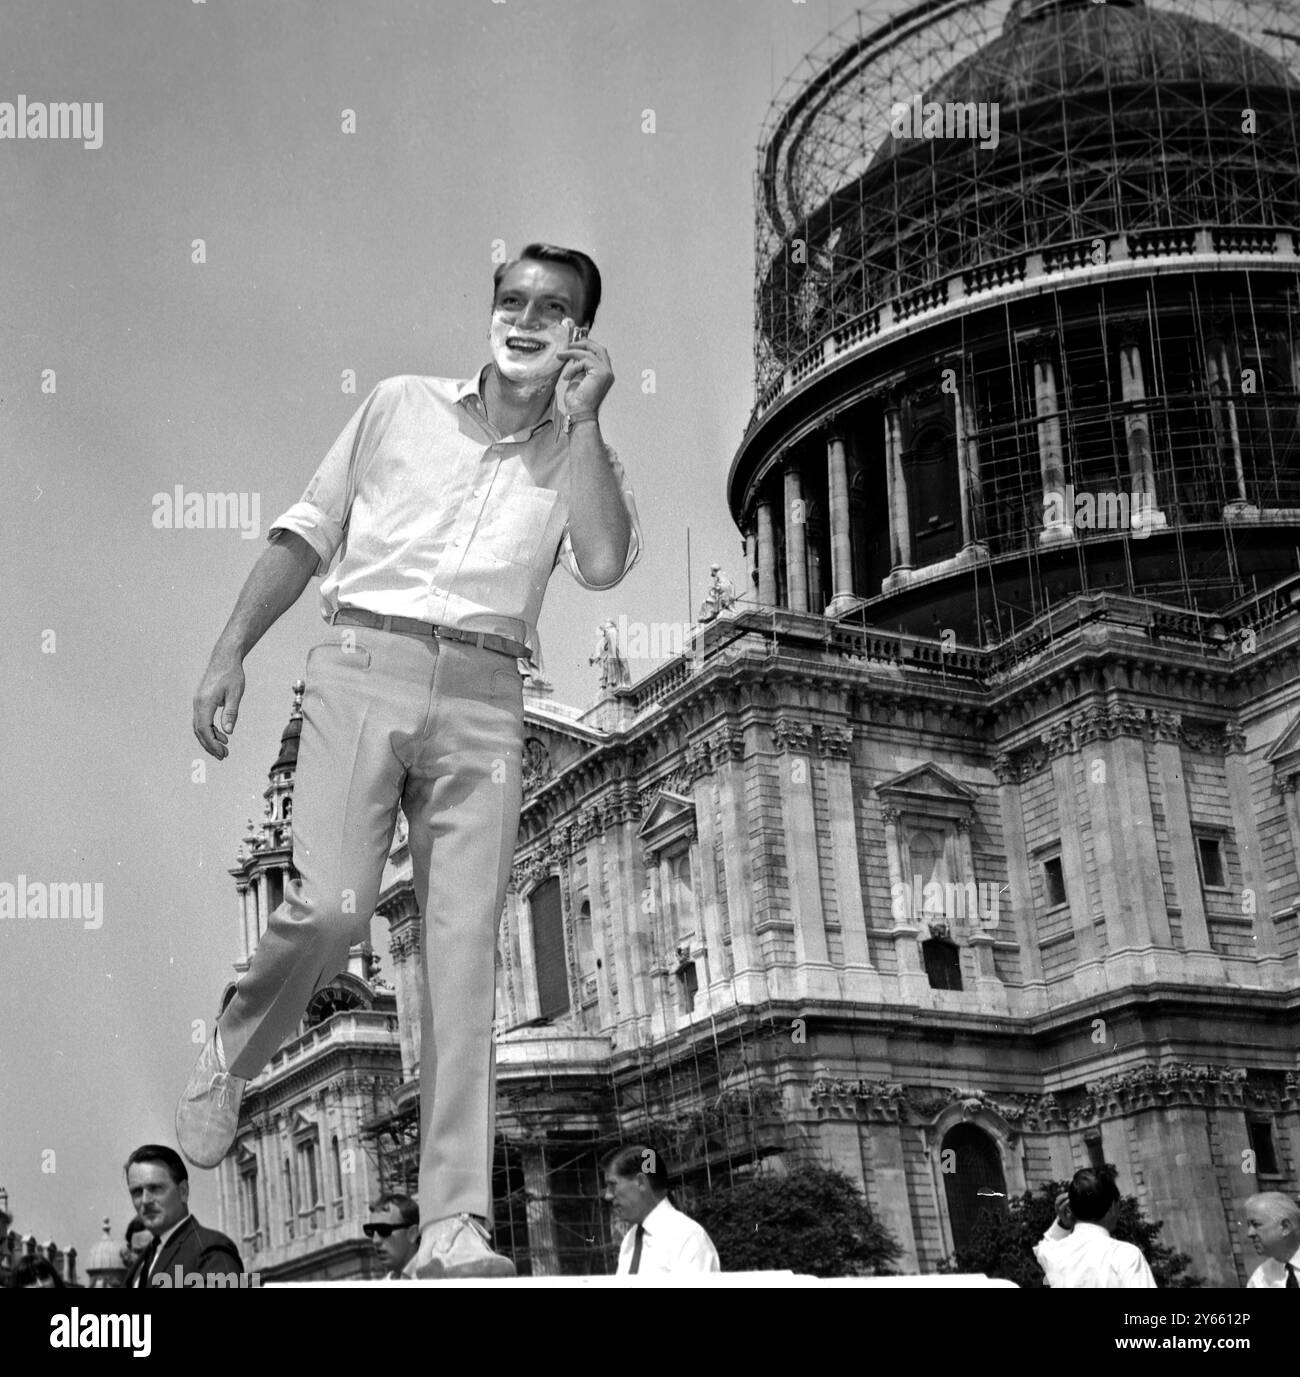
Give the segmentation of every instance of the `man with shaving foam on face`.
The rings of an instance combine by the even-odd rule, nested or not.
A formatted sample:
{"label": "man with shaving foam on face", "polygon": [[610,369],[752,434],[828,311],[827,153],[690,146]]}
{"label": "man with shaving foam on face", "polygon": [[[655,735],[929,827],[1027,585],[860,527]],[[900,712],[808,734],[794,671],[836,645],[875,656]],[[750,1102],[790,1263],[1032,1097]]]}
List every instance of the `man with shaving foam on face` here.
{"label": "man with shaving foam on face", "polygon": [[176,1111],[178,1139],[190,1162],[212,1168],[233,1144],[243,1089],[294,1031],[312,995],[345,968],[349,947],[367,932],[400,805],[407,818],[415,894],[425,923],[420,1059],[419,1249],[405,1271],[416,1278],[514,1275],[513,1265],[489,1247],[494,1106],[493,1020],[496,934],[516,843],[522,791],[523,681],[518,661],[534,658],[543,595],[556,565],[593,591],[612,588],[627,574],[642,549],[635,504],[618,459],[603,439],[598,411],[614,380],[607,351],[586,336],[600,302],[600,272],[585,253],[532,243],[494,275],[490,362],[467,380],[401,375],[381,382],[354,415],[298,501],[276,521],[194,696],[194,730],[208,754],[224,759],[244,688],[243,659],[316,574],[331,637],[308,654],[293,816],[293,880],[200,1058]]}

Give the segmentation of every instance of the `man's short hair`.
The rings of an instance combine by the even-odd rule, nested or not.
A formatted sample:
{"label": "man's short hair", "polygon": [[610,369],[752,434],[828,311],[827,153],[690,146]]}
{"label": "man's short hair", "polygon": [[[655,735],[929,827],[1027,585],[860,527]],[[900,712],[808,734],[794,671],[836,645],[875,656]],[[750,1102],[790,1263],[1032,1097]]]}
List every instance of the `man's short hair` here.
{"label": "man's short hair", "polygon": [[582,315],[575,323],[586,327],[593,324],[602,293],[601,275],[594,261],[586,254],[580,251],[546,243],[535,242],[526,245],[517,258],[496,268],[493,280],[494,286],[493,305],[497,289],[507,270],[522,261],[537,261],[558,264],[569,268],[579,276],[583,292]]}
{"label": "man's short hair", "polygon": [[644,1175],[657,1193],[664,1193],[670,1188],[664,1155],[640,1143],[619,1148],[607,1156],[604,1162],[604,1170],[624,1179]]}
{"label": "man's short hair", "polygon": [[371,1207],[372,1212],[381,1212],[392,1206],[399,1211],[404,1227],[419,1225],[419,1210],[417,1201],[408,1195],[395,1193],[388,1193],[379,1197]]}
{"label": "man's short hair", "polygon": [[1290,1222],[1294,1231],[1300,1235],[1300,1204],[1284,1193],[1277,1191],[1255,1193],[1246,1200],[1247,1210],[1256,1210],[1275,1224]]}
{"label": "man's short hair", "polygon": [[1089,1168],[1085,1168],[1076,1173],[1071,1182],[1068,1192],[1069,1207],[1076,1220],[1092,1223],[1098,1223],[1120,1199],[1120,1193],[1111,1172]]}
{"label": "man's short hair", "polygon": [[173,1181],[177,1185],[188,1180],[188,1173],[184,1161],[176,1151],[164,1145],[146,1144],[133,1151],[126,1161],[124,1172],[128,1173],[131,1166],[136,1164],[153,1162],[160,1163],[166,1167]]}

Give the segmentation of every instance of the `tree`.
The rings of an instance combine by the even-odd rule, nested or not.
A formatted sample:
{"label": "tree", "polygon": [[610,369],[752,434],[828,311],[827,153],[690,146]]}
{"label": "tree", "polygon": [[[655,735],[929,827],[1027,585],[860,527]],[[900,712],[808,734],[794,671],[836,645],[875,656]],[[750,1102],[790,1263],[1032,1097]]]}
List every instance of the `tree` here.
{"label": "tree", "polygon": [[841,1171],[815,1164],[799,1164],[785,1174],[763,1173],[735,1186],[714,1191],[691,1211],[713,1239],[724,1271],[790,1270],[802,1274],[828,1277],[887,1274],[901,1250],[886,1228],[874,1216],[858,1187]]}
{"label": "tree", "polygon": [[[1046,1280],[1032,1250],[1055,1219],[1057,1194],[1068,1188],[1068,1182],[1048,1182],[1034,1192],[1009,1200],[1007,1211],[984,1209],[975,1224],[969,1246],[956,1252],[955,1259],[940,1270],[982,1274],[1011,1280],[1023,1288],[1043,1288]],[[1160,1288],[1193,1288],[1203,1286],[1205,1280],[1188,1272],[1191,1256],[1175,1251],[1158,1240],[1164,1224],[1147,1220],[1136,1197],[1128,1196],[1121,1199],[1120,1215],[1112,1237],[1136,1245],[1143,1253]]]}

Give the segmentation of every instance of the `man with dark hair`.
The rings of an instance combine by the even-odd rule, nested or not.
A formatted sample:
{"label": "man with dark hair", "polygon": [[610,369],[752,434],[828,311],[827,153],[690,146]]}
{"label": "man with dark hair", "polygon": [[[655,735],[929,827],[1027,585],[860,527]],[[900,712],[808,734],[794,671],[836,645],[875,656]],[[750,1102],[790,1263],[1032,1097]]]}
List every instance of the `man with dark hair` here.
{"label": "man with dark hair", "polygon": [[153,1237],[153,1244],[140,1255],[125,1280],[125,1287],[200,1285],[189,1278],[202,1277],[205,1285],[219,1275],[218,1285],[226,1286],[244,1270],[236,1245],[223,1233],[202,1227],[190,1213],[188,1173],[181,1157],[171,1148],[150,1143],[134,1150],[125,1164],[126,1180],[133,1206]]}
{"label": "man with dark hair", "polygon": [[1246,1202],[1247,1235],[1255,1249],[1264,1259],[1248,1279],[1247,1287],[1253,1289],[1300,1289],[1300,1204],[1282,1192],[1270,1191],[1252,1195]]}
{"label": "man with dark hair", "polygon": [[1068,1189],[1057,1197],[1057,1217],[1033,1251],[1051,1288],[1155,1289],[1156,1283],[1147,1262],[1137,1246],[1111,1238],[1110,1233],[1119,1217],[1121,1197],[1112,1172],[1086,1168],[1075,1174]]}
{"label": "man with dark hair", "polygon": [[125,1244],[120,1253],[122,1261],[129,1272],[142,1255],[153,1244],[153,1235],[143,1220],[137,1215],[132,1217],[126,1228],[125,1235]]}
{"label": "man with dark hair", "polygon": [[322,575],[322,614],[336,632],[309,654],[294,799],[293,880],[203,1052],[177,1109],[177,1139],[191,1163],[214,1167],[234,1142],[242,1090],[293,1032],[311,996],[345,966],[348,950],[373,915],[399,807],[406,815],[414,890],[425,924],[421,1043],[420,1249],[406,1267],[412,1276],[513,1276],[513,1264],[491,1251],[488,1228],[494,1113],[493,1020],[496,936],[517,838],[522,795],[523,687],[518,661],[536,654],[536,626],[549,578],[559,564],[585,588],[604,591],[621,581],[641,551],[636,509],[619,461],[602,437],[598,410],[614,380],[608,353],[577,328],[595,318],[600,276],[586,254],[535,244],[494,276],[490,362],[469,380],[407,376],[382,381],[353,416],[298,502],[275,523],[195,694],[193,728],[205,751],[223,760],[244,688],[242,660],[315,575]]}
{"label": "man with dark hair", "polygon": [[383,1280],[400,1280],[405,1267],[417,1251],[420,1236],[418,1204],[412,1197],[402,1194],[384,1194],[371,1207],[372,1219],[363,1226],[365,1236],[374,1242],[376,1254],[385,1268]]}
{"label": "man with dark hair", "polygon": [[668,1175],[662,1155],[645,1145],[631,1145],[613,1152],[605,1161],[606,1198],[618,1220],[630,1226],[622,1239],[617,1267],[617,1275],[637,1275],[721,1271],[717,1251],[705,1230],[668,1201]]}

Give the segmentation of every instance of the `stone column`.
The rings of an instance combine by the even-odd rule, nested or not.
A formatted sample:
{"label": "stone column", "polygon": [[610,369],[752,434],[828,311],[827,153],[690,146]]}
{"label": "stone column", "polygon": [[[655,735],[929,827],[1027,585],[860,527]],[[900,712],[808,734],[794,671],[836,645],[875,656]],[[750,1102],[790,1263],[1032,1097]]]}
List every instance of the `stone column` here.
{"label": "stone column", "polygon": [[1002,934],[1008,925],[1020,948],[1023,983],[1033,1002],[1032,1012],[1046,1011],[1043,967],[1038,943],[1032,885],[1019,784],[1019,769],[1011,757],[1001,753],[995,760],[994,767],[998,785],[998,801],[1008,873],[1008,886],[999,898],[999,923],[992,931]]}
{"label": "stone column", "polygon": [[838,998],[840,993],[837,977],[829,958],[820,883],[820,860],[812,794],[811,734],[808,725],[781,717],[772,731],[779,753],[783,832],[787,866],[790,909],[794,923],[796,987],[801,994]]}
{"label": "stone column", "polygon": [[859,856],[850,759],[853,728],[846,726],[821,726],[818,733],[826,775],[832,868],[843,949],[842,987],[846,998],[878,1002],[882,997],[881,983],[870,958],[866,916],[859,867]]}
{"label": "stone column", "polygon": [[529,896],[516,892],[515,899],[516,927],[519,934],[519,948],[520,966],[516,992],[521,1021],[528,1021],[540,1017],[540,999],[538,990],[531,907]]}
{"label": "stone column", "polygon": [[752,526],[745,533],[746,578],[743,593],[737,594],[740,600],[752,604],[757,597],[758,563],[758,540],[756,528]]}
{"label": "stone column", "polygon": [[1137,404],[1146,399],[1140,346],[1134,335],[1126,335],[1120,349],[1120,372],[1123,399],[1129,406],[1125,418],[1128,447],[1132,507],[1129,526],[1134,530],[1143,531],[1161,528],[1167,525],[1165,514],[1159,509],[1154,479],[1147,411]]}
{"label": "stone column", "polygon": [[[617,995],[617,1008],[615,1012],[611,995],[611,1019],[621,1029],[628,1025],[635,1029],[642,1006],[637,987],[637,962],[644,961],[639,969],[647,969],[649,963],[645,956],[639,926],[642,920],[640,884],[635,884],[629,894],[626,877],[613,874],[620,869],[620,858],[616,852],[602,848],[599,835],[590,835],[585,839],[587,868],[588,898],[592,907],[593,941],[597,925],[604,929],[608,925],[612,941],[612,957]],[[611,868],[608,886],[601,884],[602,868],[607,859]],[[636,1045],[634,1031],[626,1042],[620,1034],[620,1046]],[[605,893],[608,888],[610,908],[603,907]],[[646,872],[643,882],[649,886],[650,878]]]}
{"label": "stone column", "polygon": [[801,474],[796,463],[791,462],[784,470],[784,513],[786,537],[786,560],[787,600],[790,610],[808,612],[808,595],[806,537],[806,506],[802,494]]}
{"label": "stone column", "polygon": [[1063,450],[1054,364],[1047,341],[1038,341],[1034,358],[1034,377],[1040,468],[1044,506],[1043,526],[1039,538],[1041,545],[1075,538],[1072,520],[1073,506],[1066,493]]}
{"label": "stone column", "polygon": [[1237,728],[1227,730],[1224,763],[1230,810],[1236,832],[1244,889],[1253,892],[1255,949],[1260,958],[1275,958],[1280,956],[1276,930],[1271,916],[1267,873],[1251,790],[1244,734]]}
{"label": "stone column", "polygon": [[1226,982],[1221,959],[1212,949],[1200,880],[1180,745],[1180,718],[1176,713],[1152,712],[1150,716],[1153,753],[1163,800],[1170,848],[1170,859],[1175,895],[1180,910],[1185,968],[1201,978],[1219,985]]}
{"label": "stone column", "polygon": [[701,980],[700,993],[707,995],[709,1008],[716,1008],[727,987],[726,955],[716,877],[716,858],[722,848],[716,831],[713,775],[702,773],[695,778],[693,787],[698,843],[693,849],[693,867],[696,878],[697,914],[706,952],[707,983]]}
{"label": "stone column", "polygon": [[267,871],[262,871],[255,879],[258,897],[258,915],[259,939],[265,933],[270,914],[269,903],[269,877]]}
{"label": "stone column", "polygon": [[896,807],[887,804],[882,807],[886,845],[886,855],[889,874],[892,926],[889,934],[895,945],[900,994],[904,1003],[923,1003],[928,1001],[929,981],[925,974],[918,939],[920,930],[916,914],[916,898],[911,877],[904,875],[900,827],[901,813]]}
{"label": "stone column", "polygon": [[1215,336],[1206,341],[1209,386],[1220,445],[1226,440],[1232,462],[1236,497],[1227,504],[1224,513],[1237,515],[1256,510],[1248,501],[1238,423],[1233,395],[1233,381],[1226,341],[1221,337]]}
{"label": "stone column", "polygon": [[827,615],[835,616],[851,607],[856,600],[853,585],[848,472],[848,465],[843,436],[834,431],[827,440],[828,490],[830,509],[830,538],[832,574],[832,598],[826,610]]}
{"label": "stone column", "polygon": [[902,458],[901,409],[892,397],[887,403],[884,414],[885,458],[890,526],[890,572],[882,584],[882,591],[887,592],[908,582],[912,569],[912,552],[908,496]]}
{"label": "stone column", "polygon": [[1095,707],[1082,715],[1077,734],[1087,788],[1086,796],[1094,848],[1094,863],[1106,926],[1108,948],[1105,959],[1113,985],[1130,982],[1140,984],[1167,974],[1168,958],[1153,955],[1151,948],[1171,948],[1172,942],[1157,853],[1143,742],[1131,734],[1145,727],[1141,711],[1118,705],[1105,708]]}
{"label": "stone column", "polygon": [[1300,869],[1300,801],[1297,797],[1297,787],[1300,782],[1300,774],[1292,773],[1278,781],[1277,786],[1282,795],[1294,863]]}
{"label": "stone column", "polygon": [[757,522],[757,570],[758,574],[757,595],[758,603],[763,606],[776,606],[776,545],[771,503],[767,500],[761,500],[756,504]]}
{"label": "stone column", "polygon": [[525,1146],[520,1149],[525,1184],[526,1214],[528,1245],[533,1276],[556,1276],[561,1273],[556,1244],[550,1184],[546,1169],[544,1147]]}
{"label": "stone column", "polygon": [[1082,824],[1075,787],[1073,730],[1066,720],[1050,729],[1044,736],[1051,763],[1053,793],[1058,807],[1062,869],[1075,944],[1076,969],[1072,977],[1081,995],[1098,994],[1105,988],[1101,967],[1101,953],[1094,926],[1082,845]]}
{"label": "stone column", "polygon": [[978,516],[980,496],[980,482],[978,448],[973,432],[973,410],[968,404],[968,390],[960,360],[953,368],[960,377],[953,395],[955,436],[962,526],[962,551],[974,554],[987,553],[980,539]]}
{"label": "stone column", "polygon": [[771,999],[757,935],[754,905],[754,871],[745,790],[743,733],[737,727],[724,730],[711,741],[712,762],[717,786],[731,944],[732,986],[736,1002],[759,1004]]}
{"label": "stone column", "polygon": [[955,853],[957,880],[965,896],[975,895],[974,907],[967,904],[964,936],[975,957],[977,990],[983,1007],[998,1011],[1008,1009],[1005,985],[996,969],[995,946],[997,939],[990,927],[985,926],[981,911],[979,887],[976,875],[971,837],[973,822],[971,816],[956,819]]}
{"label": "stone column", "polygon": [[248,886],[240,886],[237,890],[240,912],[240,965],[246,967],[251,958],[254,944],[250,944],[250,892]]}

